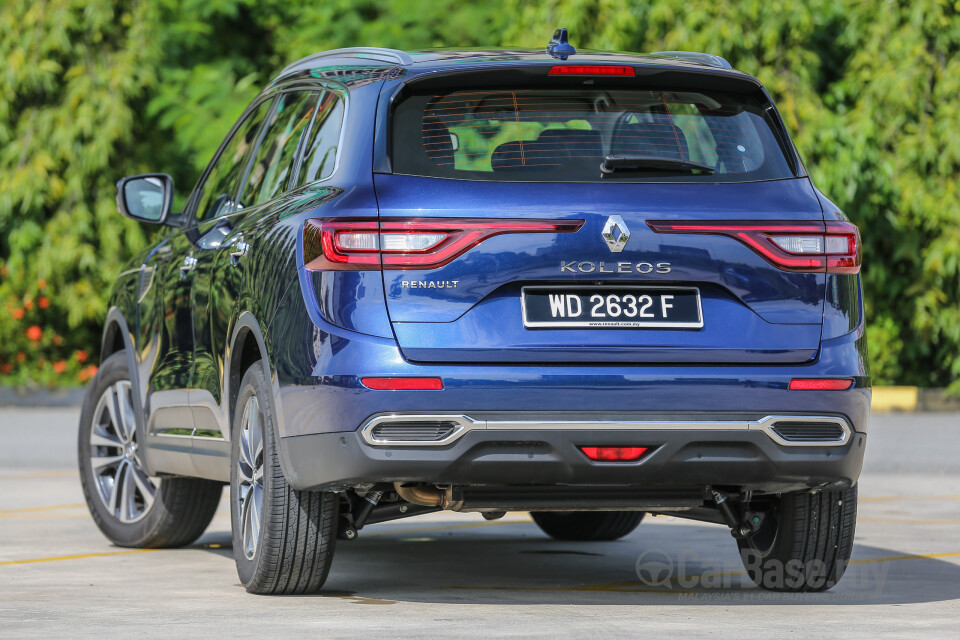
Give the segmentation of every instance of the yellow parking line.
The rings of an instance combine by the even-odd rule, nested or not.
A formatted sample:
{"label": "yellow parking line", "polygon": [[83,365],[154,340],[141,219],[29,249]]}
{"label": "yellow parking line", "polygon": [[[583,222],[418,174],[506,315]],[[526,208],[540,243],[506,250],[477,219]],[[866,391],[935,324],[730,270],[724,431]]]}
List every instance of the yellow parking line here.
{"label": "yellow parking line", "polygon": [[86,503],[76,503],[72,504],[68,504],[20,508],[0,510],[0,515],[10,514],[25,513],[73,509],[86,507]]}
{"label": "yellow parking line", "polygon": [[72,555],[53,557],[38,558],[0,562],[0,566],[4,566],[28,564],[69,560],[121,555],[162,551],[167,549],[128,549],[130,550]]}
{"label": "yellow parking line", "polygon": [[50,513],[36,513],[32,514],[14,514],[0,515],[0,519],[52,519],[75,518],[88,518],[90,517],[88,513],[68,513],[64,514]]}
{"label": "yellow parking line", "polygon": [[[530,519],[514,520],[474,523],[459,525],[452,525],[411,529],[376,532],[364,534],[364,537],[383,535],[416,533],[441,530],[461,529],[501,525],[518,524],[534,522],[531,518]],[[86,554],[19,560],[0,562],[0,566],[27,564],[110,556],[144,552],[163,551],[167,549],[133,549],[129,550]],[[220,544],[207,544],[204,548],[220,548]],[[87,514],[82,514],[85,518]]]}

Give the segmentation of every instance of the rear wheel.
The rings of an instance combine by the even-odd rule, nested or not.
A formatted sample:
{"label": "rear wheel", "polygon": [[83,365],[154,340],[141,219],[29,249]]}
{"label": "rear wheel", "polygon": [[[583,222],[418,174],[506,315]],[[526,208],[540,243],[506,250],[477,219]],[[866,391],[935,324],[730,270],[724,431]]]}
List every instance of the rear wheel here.
{"label": "rear wheel", "polygon": [[281,470],[275,433],[271,390],[260,361],[248,368],[241,383],[233,424],[231,466],[231,511],[234,553],[240,580],[249,592],[261,594],[300,594],[317,592],[325,582],[333,557],[340,500],[335,493],[298,491],[288,485]]}
{"label": "rear wheel", "polygon": [[631,533],[641,522],[645,513],[637,511],[592,511],[590,512],[532,512],[531,516],[535,522],[546,534],[555,539],[573,541],[608,541],[618,539]]}
{"label": "rear wheel", "polygon": [[857,486],[843,491],[827,491],[812,493],[786,493],[775,501],[759,529],[752,535],[738,541],[741,557],[748,574],[757,585],[767,590],[783,592],[815,592],[830,589],[841,579],[851,556],[856,522]]}
{"label": "rear wheel", "polygon": [[81,414],[78,443],[78,459],[83,492],[92,517],[105,536],[120,547],[174,547],[189,544],[201,535],[214,516],[222,491],[221,483],[192,478],[158,478],[149,476],[143,471],[141,444],[138,440],[130,376],[125,351],[119,351],[105,360],[87,391]]}

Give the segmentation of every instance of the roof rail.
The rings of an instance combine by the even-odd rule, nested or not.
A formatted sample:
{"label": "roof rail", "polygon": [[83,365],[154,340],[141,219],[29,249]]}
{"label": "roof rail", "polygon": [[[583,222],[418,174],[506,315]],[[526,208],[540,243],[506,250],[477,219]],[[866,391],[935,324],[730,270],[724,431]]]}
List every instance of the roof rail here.
{"label": "roof rail", "polygon": [[733,69],[728,61],[722,57],[712,54],[698,52],[678,51],[660,51],[650,54],[655,56],[668,57],[685,60],[718,68],[725,69]]}
{"label": "roof rail", "polygon": [[281,71],[278,77],[283,76],[306,63],[328,57],[361,57],[403,66],[413,64],[412,56],[403,51],[394,49],[373,47],[349,47],[324,51],[307,56],[290,64]]}

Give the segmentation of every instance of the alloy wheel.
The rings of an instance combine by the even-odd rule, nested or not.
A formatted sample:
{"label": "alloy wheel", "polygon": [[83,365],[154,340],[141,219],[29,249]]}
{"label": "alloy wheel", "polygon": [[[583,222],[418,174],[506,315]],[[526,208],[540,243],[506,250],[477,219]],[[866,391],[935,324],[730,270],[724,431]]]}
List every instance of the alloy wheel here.
{"label": "alloy wheel", "polygon": [[108,387],[101,396],[95,409],[90,437],[90,464],[98,495],[111,516],[125,524],[132,524],[146,516],[155,502],[161,480],[147,476],[143,470],[139,452],[130,381],[122,380]]}
{"label": "alloy wheel", "polygon": [[241,531],[242,550],[247,559],[252,560],[256,553],[259,537],[263,499],[264,451],[259,403],[256,396],[250,396],[245,406],[241,423],[239,450],[237,465],[237,512]]}

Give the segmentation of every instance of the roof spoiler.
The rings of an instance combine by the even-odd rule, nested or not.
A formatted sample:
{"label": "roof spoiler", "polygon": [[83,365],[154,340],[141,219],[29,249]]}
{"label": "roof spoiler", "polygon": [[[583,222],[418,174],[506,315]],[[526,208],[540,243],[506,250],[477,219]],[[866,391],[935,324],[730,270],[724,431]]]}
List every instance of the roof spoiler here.
{"label": "roof spoiler", "polygon": [[698,52],[680,51],[660,51],[650,54],[654,56],[668,57],[692,62],[722,69],[732,69],[731,65],[725,58],[712,54]]}

